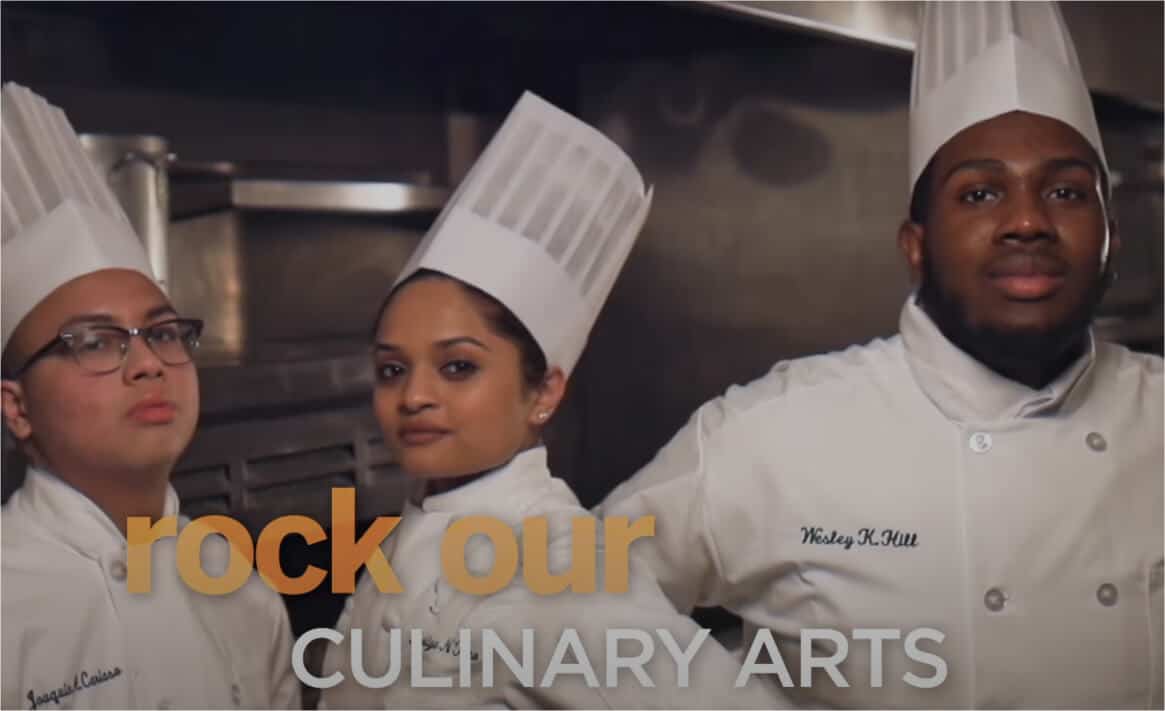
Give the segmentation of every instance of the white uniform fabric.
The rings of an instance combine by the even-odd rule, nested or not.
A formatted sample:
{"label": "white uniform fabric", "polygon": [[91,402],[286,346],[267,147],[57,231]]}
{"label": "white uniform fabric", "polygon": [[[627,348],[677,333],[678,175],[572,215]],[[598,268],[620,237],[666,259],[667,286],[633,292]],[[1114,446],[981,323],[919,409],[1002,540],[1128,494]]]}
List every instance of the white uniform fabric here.
{"label": "white uniform fabric", "polygon": [[[689,618],[674,611],[650,576],[637,574],[633,566],[629,591],[624,594],[602,593],[602,545],[598,551],[599,593],[538,596],[526,589],[520,570],[509,587],[492,596],[479,597],[457,591],[441,575],[440,542],[449,524],[466,515],[493,516],[512,526],[521,541],[519,526],[525,517],[546,516],[549,522],[551,571],[565,570],[570,558],[572,518],[589,515],[564,482],[550,476],[543,447],[522,452],[502,468],[449,492],[425,498],[419,507],[410,503],[397,528],[384,543],[384,551],[406,592],[382,595],[365,575],[337,623],[345,644],[329,646],[322,677],[339,670],[346,678],[343,684],[322,692],[323,705],[333,708],[482,708],[698,708],[775,707],[783,703],[764,683],[734,689],[740,664],[709,636],[692,663],[690,689],[677,688],[675,665],[656,637],[656,653],[645,668],[656,688],[643,688],[628,670],[620,671],[617,688],[606,688],[604,635],[608,628],[635,628],[654,635],[657,628],[667,628],[684,649],[700,628]],[[492,688],[483,688],[481,659],[474,659],[472,688],[458,688],[458,629],[473,629],[472,648],[480,651],[480,630],[494,630],[520,660],[522,628],[534,629],[535,670],[533,687],[524,686],[498,661]],[[560,675],[548,689],[539,687],[548,662],[564,628],[577,628],[600,688],[589,688],[577,674]],[[353,627],[364,631],[364,671],[376,678],[390,668],[388,630],[402,629],[401,673],[395,684],[380,690],[364,688],[354,681],[348,644]],[[454,688],[412,688],[408,640],[412,629],[421,629],[429,645],[422,662],[424,676],[452,676]],[[467,544],[466,563],[475,574],[492,566],[492,546],[480,535]]]}
{"label": "white uniform fabric", "polygon": [[916,689],[901,681],[906,670],[930,678],[934,670],[906,659],[901,642],[886,642],[883,688],[871,688],[869,643],[851,641],[842,672],[851,687],[839,688],[816,670],[811,688],[788,690],[796,702],[812,705],[882,707],[1162,707],[1163,422],[1162,360],[1099,342],[1060,378],[1039,392],[998,376],[950,343],[911,298],[902,311],[899,335],[844,351],[779,363],[765,376],[705,404],[652,462],[613,492],[599,508],[603,515],[657,516],[656,536],[637,547],[656,572],[663,588],[682,611],[695,604],[724,605],[746,620],[746,646],[756,628],[771,628],[795,681],[799,678],[799,633],[804,628],[832,628],[848,635],[853,628],[936,629],[947,635],[940,646],[919,645],[947,660],[948,678],[937,689]]}
{"label": "white uniform fabric", "polygon": [[[175,557],[175,537],[153,543],[152,592],[132,595],[127,591],[126,540],[110,518],[91,500],[51,474],[31,468],[24,484],[3,508],[2,567],[3,671],[1,704],[6,708],[300,708],[300,689],[291,667],[291,632],[282,599],[255,575],[238,592],[222,597],[206,596],[189,589],[179,577]],[[225,567],[225,541],[211,536],[203,549],[208,571]],[[168,491],[165,515],[177,514],[179,500],[172,488]]]}
{"label": "white uniform fabric", "polygon": [[1104,152],[1096,118],[1071,37],[1056,2],[926,2],[923,7],[913,68],[910,116],[910,190],[934,154],[957,133],[977,123],[1015,110],[1054,118],[1074,128],[1092,145],[1106,171]]}

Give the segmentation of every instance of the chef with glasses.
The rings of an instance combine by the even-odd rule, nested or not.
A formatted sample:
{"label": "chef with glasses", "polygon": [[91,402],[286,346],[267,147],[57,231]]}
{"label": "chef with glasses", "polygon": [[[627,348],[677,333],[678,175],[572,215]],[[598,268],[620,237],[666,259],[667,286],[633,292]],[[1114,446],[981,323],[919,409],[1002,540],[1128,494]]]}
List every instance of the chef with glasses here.
{"label": "chef with glasses", "polygon": [[[0,707],[9,708],[299,707],[299,689],[290,664],[291,633],[282,599],[255,576],[234,594],[210,597],[189,589],[179,577],[173,537],[153,545],[151,592],[134,594],[127,589],[127,517],[178,515],[178,497],[168,482],[173,466],[193,436],[199,412],[198,380],[192,359],[202,328],[202,321],[179,316],[155,280],[142,244],[101,176],[90,162],[62,111],[22,86],[3,87],[2,332],[2,402],[4,422],[30,464],[26,479],[2,509],[2,597]],[[226,549],[208,542],[202,556],[208,570],[221,563]]]}

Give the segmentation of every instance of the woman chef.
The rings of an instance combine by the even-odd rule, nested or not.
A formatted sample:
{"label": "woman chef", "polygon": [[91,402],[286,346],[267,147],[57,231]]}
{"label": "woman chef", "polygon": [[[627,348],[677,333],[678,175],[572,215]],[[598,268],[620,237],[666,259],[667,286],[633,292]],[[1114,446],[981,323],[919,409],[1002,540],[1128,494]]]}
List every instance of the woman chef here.
{"label": "woman chef", "polygon": [[2,212],[3,412],[5,423],[31,463],[26,480],[2,509],[2,707],[11,708],[299,707],[299,688],[290,665],[290,630],[282,600],[256,577],[232,596],[208,597],[189,590],[179,578],[172,537],[154,544],[152,593],[128,593],[126,521],[128,516],[162,517],[177,514],[178,498],[168,483],[171,469],[193,434],[199,410],[197,375],[191,360],[203,324],[177,314],[153,278],[142,244],[61,111],[25,88],[10,83],[3,88],[3,208]]}
{"label": "woman chef", "polygon": [[[332,707],[682,707],[773,706],[777,699],[758,688],[733,688],[740,666],[711,639],[706,639],[692,665],[689,688],[677,684],[677,668],[660,643],[644,669],[655,688],[647,688],[628,671],[610,687],[604,677],[607,629],[635,628],[653,635],[666,628],[685,649],[699,631],[694,622],[674,612],[652,579],[634,573],[628,593],[572,593],[536,595],[527,588],[520,571],[500,593],[481,597],[457,590],[442,573],[441,541],[448,527],[463,516],[480,515],[501,519],[521,538],[524,518],[548,517],[550,570],[557,572],[570,563],[571,519],[588,515],[567,486],[551,476],[540,434],[559,402],[594,321],[647,215],[650,199],[634,166],[614,144],[590,127],[528,92],[522,97],[402,273],[379,315],[373,352],[376,377],[374,407],[385,437],[403,469],[421,485],[383,548],[405,591],[383,595],[365,576],[340,617],[339,630],[346,642],[329,647],[324,676],[342,672],[345,683],[323,692],[323,702]],[[535,673],[524,682],[499,661],[492,684],[483,683],[480,642],[483,631],[493,631],[519,659],[524,629],[532,630]],[[562,674],[544,688],[546,665],[566,629],[575,627],[599,678],[593,687],[576,674]],[[350,637],[357,628],[363,636],[362,670],[374,679],[399,662],[400,672],[385,688],[369,688],[353,679]],[[463,687],[460,678],[444,688],[414,688],[413,674],[456,673],[465,654],[471,656],[472,682]],[[471,538],[464,553],[469,570],[488,571],[494,562],[492,546],[482,536]],[[411,657],[409,643],[412,630],[422,632],[425,652]],[[459,648],[459,630],[471,630],[472,649]],[[403,644],[390,644],[392,630],[400,630]]]}

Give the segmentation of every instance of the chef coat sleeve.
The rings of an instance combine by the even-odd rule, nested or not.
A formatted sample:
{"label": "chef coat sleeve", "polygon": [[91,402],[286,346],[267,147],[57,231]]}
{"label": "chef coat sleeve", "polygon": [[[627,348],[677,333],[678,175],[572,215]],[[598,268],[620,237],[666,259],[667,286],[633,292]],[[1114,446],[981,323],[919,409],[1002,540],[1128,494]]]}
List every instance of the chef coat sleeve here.
{"label": "chef coat sleeve", "polygon": [[646,466],[614,490],[594,512],[601,517],[626,516],[633,520],[649,515],[655,517],[655,531],[653,537],[637,539],[631,546],[633,554],[645,561],[656,576],[662,589],[678,610],[689,613],[695,605],[722,605],[733,592],[724,578],[717,541],[723,532],[718,533],[715,496],[748,495],[748,491],[731,491],[743,485],[742,468],[748,449],[732,445],[732,440],[743,440],[742,407],[750,396],[746,389],[734,386],[723,396],[707,402],[695,412],[688,422]]}

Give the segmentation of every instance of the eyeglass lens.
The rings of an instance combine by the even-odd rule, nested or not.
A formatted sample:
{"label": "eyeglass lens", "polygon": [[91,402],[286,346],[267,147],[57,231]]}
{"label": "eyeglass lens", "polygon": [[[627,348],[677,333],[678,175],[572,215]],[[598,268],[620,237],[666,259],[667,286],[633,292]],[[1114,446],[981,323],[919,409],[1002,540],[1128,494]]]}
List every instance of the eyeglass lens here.
{"label": "eyeglass lens", "polygon": [[[110,372],[120,367],[129,349],[130,332],[120,327],[95,324],[76,326],[60,336],[83,369],[96,373]],[[189,363],[198,344],[199,329],[197,321],[175,320],[144,327],[138,331],[155,355],[165,364],[174,366]]]}

